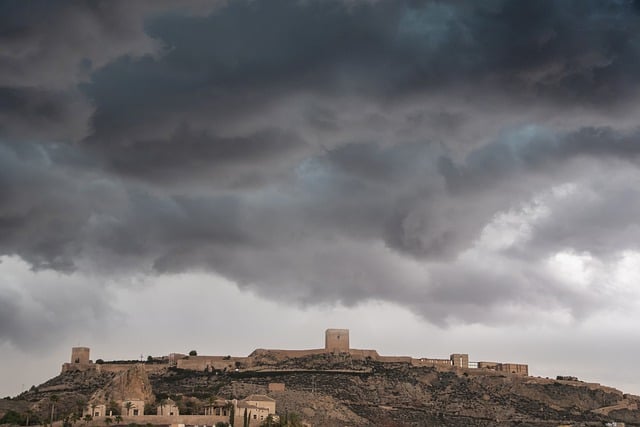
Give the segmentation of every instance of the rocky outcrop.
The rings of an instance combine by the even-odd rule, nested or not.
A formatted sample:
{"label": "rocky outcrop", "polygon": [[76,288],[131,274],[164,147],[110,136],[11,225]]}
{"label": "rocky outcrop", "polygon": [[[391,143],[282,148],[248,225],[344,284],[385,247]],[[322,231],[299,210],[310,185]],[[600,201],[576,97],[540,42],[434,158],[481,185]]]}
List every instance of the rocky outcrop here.
{"label": "rocky outcrop", "polygon": [[152,403],[155,399],[149,379],[143,365],[139,364],[131,367],[125,371],[116,374],[109,384],[98,390],[91,396],[90,403],[102,404],[112,401],[120,402],[130,400],[142,400],[148,403]]}

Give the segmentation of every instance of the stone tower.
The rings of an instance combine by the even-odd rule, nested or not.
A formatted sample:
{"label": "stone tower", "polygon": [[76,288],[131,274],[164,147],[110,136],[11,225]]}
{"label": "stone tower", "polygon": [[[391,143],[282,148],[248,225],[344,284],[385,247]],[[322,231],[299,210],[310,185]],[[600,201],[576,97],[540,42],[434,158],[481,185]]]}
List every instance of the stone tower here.
{"label": "stone tower", "polygon": [[340,353],[345,352],[349,352],[349,329],[327,329],[325,333],[325,349],[327,352]]}
{"label": "stone tower", "polygon": [[90,364],[90,348],[86,347],[73,347],[71,355],[71,364]]}
{"label": "stone tower", "polygon": [[454,367],[467,368],[469,367],[469,359],[468,354],[451,354],[450,357],[451,362]]}

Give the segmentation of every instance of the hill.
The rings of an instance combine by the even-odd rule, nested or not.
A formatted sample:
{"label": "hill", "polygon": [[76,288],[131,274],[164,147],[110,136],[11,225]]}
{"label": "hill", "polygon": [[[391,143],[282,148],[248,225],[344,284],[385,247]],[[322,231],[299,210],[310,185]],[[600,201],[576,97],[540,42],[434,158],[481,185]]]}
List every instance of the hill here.
{"label": "hill", "polygon": [[[628,426],[640,426],[639,397],[625,394],[613,388],[571,380],[553,380],[485,370],[435,367],[416,367],[406,363],[385,363],[369,359],[352,358],[349,354],[326,353],[273,361],[269,366],[246,369],[192,371],[164,365],[139,364],[134,375],[128,370],[118,373],[95,369],[83,371],[67,371],[10,401],[4,400],[0,411],[29,409],[41,419],[47,419],[52,396],[57,396],[56,410],[60,416],[71,412],[92,396],[114,393],[113,384],[123,384],[118,375],[129,375],[131,386],[149,393],[146,413],[154,413],[160,399],[172,398],[180,407],[180,414],[202,414],[211,398],[239,399],[251,394],[267,394],[276,400],[278,414],[295,413],[314,426],[386,425],[391,426],[548,426],[568,425],[602,426],[612,422],[624,423]],[[268,391],[271,383],[284,383],[284,391]]]}

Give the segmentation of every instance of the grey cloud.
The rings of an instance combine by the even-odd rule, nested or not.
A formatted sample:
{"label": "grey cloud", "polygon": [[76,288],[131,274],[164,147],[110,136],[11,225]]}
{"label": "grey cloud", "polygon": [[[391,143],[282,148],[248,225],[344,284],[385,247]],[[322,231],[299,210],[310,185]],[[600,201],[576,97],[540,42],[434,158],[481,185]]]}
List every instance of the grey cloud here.
{"label": "grey cloud", "polygon": [[[36,269],[85,270],[108,276],[136,270],[158,274],[202,269],[213,271],[266,296],[309,304],[314,301],[355,303],[374,298],[404,304],[433,322],[457,310],[459,322],[497,321],[511,304],[534,308],[567,307],[577,316],[596,309],[593,294],[568,288],[562,281],[537,270],[554,250],[586,250],[598,256],[635,247],[638,207],[626,202],[627,210],[610,209],[636,197],[637,141],[635,98],[638,87],[638,14],[634,4],[590,2],[296,2],[276,0],[231,2],[210,7],[172,2],[58,3],[9,3],[1,22],[9,49],[0,59],[0,235],[0,254],[18,254]],[[570,182],[597,195],[593,200],[548,199],[549,217],[532,224],[531,236],[487,261],[464,258],[476,248],[483,229],[502,212],[518,209],[552,187]],[[482,269],[482,262],[504,263],[502,272]],[[52,15],[58,19],[48,27],[44,20]]]}
{"label": "grey cloud", "polygon": [[61,275],[54,272],[45,272],[37,277],[33,272],[29,272],[22,263],[13,258],[4,258],[3,276],[0,280],[0,345],[5,344],[29,351],[47,346],[55,346],[60,339],[64,339],[69,334],[78,334],[87,329],[99,330],[107,324],[118,325],[117,311],[107,301],[108,293],[95,278],[92,286],[86,286],[87,277]]}

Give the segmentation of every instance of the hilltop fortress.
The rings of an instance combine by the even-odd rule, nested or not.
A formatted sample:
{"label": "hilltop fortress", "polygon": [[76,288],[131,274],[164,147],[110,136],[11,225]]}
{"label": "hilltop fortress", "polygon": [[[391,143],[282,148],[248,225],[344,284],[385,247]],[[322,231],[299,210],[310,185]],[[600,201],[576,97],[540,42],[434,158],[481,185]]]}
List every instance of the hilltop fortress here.
{"label": "hilltop fortress", "polygon": [[[325,334],[325,348],[301,350],[257,349],[246,357],[195,355],[172,353],[170,355],[151,359],[152,363],[144,363],[144,369],[148,371],[156,371],[171,366],[180,369],[198,371],[254,371],[269,370],[280,361],[318,355],[341,355],[356,360],[368,360],[384,363],[400,363],[415,367],[434,367],[444,369],[472,369],[479,373],[483,370],[487,370],[519,375],[528,376],[528,364],[482,361],[470,363],[468,354],[462,353],[450,354],[449,358],[415,358],[407,356],[380,356],[376,350],[360,349],[354,349],[349,346],[349,329],[326,329]],[[74,347],[72,351],[71,362],[63,364],[62,371],[95,369],[113,372],[122,372],[139,363],[133,361],[129,362],[106,362],[100,361],[93,363],[90,359],[90,349],[86,347]]]}

